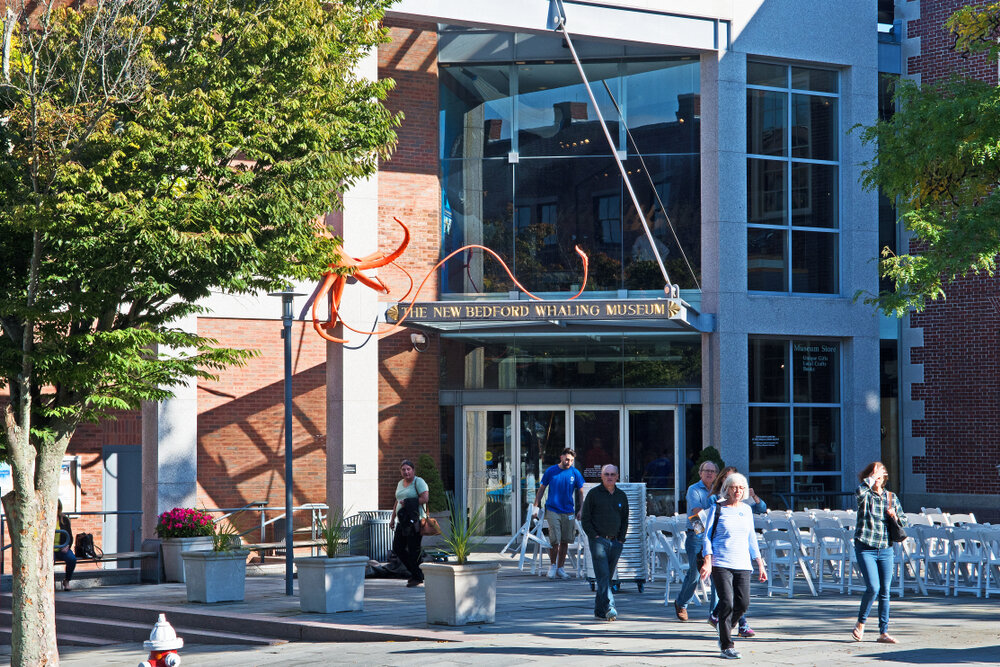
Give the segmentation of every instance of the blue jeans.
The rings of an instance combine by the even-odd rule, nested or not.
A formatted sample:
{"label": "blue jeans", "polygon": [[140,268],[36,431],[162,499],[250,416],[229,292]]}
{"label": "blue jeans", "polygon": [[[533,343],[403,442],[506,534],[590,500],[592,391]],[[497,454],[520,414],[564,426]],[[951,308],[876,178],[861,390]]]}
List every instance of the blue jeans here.
{"label": "blue jeans", "polygon": [[879,633],[884,634],[888,631],[890,597],[894,560],[894,551],[892,546],[880,549],[855,541],[855,551],[859,569],[866,585],[866,589],[862,597],[858,618],[858,623],[864,623],[870,613],[874,598],[878,593]]}
{"label": "blue jeans", "polygon": [[675,600],[675,606],[678,608],[685,608],[690,601],[694,594],[697,583],[700,577],[697,566],[697,556],[702,550],[704,543],[704,533],[700,534],[696,534],[692,531],[687,531],[686,551],[689,567],[679,592]]}
{"label": "blue jeans", "polygon": [[596,582],[595,615],[603,617],[610,611],[615,610],[614,596],[610,586],[611,579],[622,551],[623,543],[601,537],[594,537],[589,542]]}
{"label": "blue jeans", "polygon": [[66,562],[64,581],[67,582],[71,581],[77,564],[77,558],[71,549],[68,548],[64,550],[54,550],[54,560]]}

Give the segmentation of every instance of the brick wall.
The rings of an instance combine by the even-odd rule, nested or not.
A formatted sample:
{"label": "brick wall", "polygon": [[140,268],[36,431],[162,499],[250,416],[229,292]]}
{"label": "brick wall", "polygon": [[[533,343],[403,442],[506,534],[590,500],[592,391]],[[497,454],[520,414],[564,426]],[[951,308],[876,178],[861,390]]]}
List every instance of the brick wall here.
{"label": "brick wall", "polygon": [[979,78],[997,84],[997,64],[989,62],[984,54],[965,57],[953,51],[954,38],[944,25],[949,16],[965,5],[984,6],[991,3],[981,0],[976,1],[942,0],[931,1],[923,0],[920,4],[920,18],[908,21],[906,28],[906,37],[910,39],[920,38],[920,54],[909,58],[906,64],[906,71],[911,76],[919,74],[923,83],[946,78],[953,73]]}
{"label": "brick wall", "polygon": [[[398,144],[392,159],[380,165],[379,184],[380,245],[393,248],[401,235],[392,218],[397,217],[410,227],[412,242],[400,262],[419,284],[438,260],[440,245],[440,188],[438,176],[438,117],[437,38],[435,25],[398,21],[390,25],[392,42],[379,48],[379,78],[394,78],[396,85],[387,102],[390,110],[404,110],[405,120],[397,131]],[[404,458],[416,460],[420,453],[428,453],[438,460],[440,451],[440,432],[438,399],[439,379],[438,340],[431,335],[426,351],[416,352],[410,342],[410,330],[404,329],[379,341],[379,395],[380,413],[379,436],[379,506],[391,508],[395,488],[399,478],[399,462]],[[405,293],[408,283],[401,272],[389,266],[378,274],[393,289],[387,300],[396,300]],[[438,281],[434,274],[418,297],[424,302],[438,297]]]}
{"label": "brick wall", "polygon": [[[262,350],[262,354],[243,367],[232,367],[220,373],[218,381],[202,380],[198,382],[198,503],[207,507],[240,507],[249,502],[265,500],[272,506],[284,506],[284,360],[280,320],[244,320],[199,318],[198,334],[217,339],[222,346]],[[325,502],[326,458],[325,454],[326,426],[325,342],[312,331],[311,323],[295,322],[292,327],[293,401],[294,503]]]}
{"label": "brick wall", "polygon": [[[925,475],[927,493],[959,493],[1000,494],[1000,476],[994,466],[1000,459],[1000,442],[996,437],[1000,424],[1000,302],[1000,279],[983,276],[962,278],[946,287],[947,299],[930,303],[923,313],[911,315],[910,327],[923,329],[923,347],[911,349],[911,362],[923,366],[924,382],[910,386],[911,399],[924,402],[925,419],[914,422],[912,436],[925,438],[925,456],[912,458],[913,472]],[[953,51],[954,38],[943,28],[946,20],[959,6],[988,4],[950,0],[920,3],[920,18],[907,23],[907,38],[920,38],[920,54],[909,59],[906,65],[909,75],[919,74],[923,85],[947,77],[953,73],[979,78],[997,84],[997,64],[983,56],[965,57]]]}

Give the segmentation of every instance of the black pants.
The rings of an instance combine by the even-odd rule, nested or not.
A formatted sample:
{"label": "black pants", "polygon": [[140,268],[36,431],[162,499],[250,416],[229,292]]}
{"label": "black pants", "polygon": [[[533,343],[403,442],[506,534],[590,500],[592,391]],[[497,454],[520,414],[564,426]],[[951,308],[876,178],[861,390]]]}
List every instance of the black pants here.
{"label": "black pants", "polygon": [[418,530],[405,529],[409,534],[405,534],[403,525],[397,525],[394,534],[392,548],[394,552],[410,573],[411,580],[423,581],[424,577],[419,567],[422,537]]}
{"label": "black pants", "polygon": [[750,578],[752,571],[734,570],[722,567],[712,567],[712,579],[718,595],[717,615],[719,620],[718,626],[721,650],[731,648],[735,645],[732,640],[732,629],[738,619],[746,613],[749,604]]}

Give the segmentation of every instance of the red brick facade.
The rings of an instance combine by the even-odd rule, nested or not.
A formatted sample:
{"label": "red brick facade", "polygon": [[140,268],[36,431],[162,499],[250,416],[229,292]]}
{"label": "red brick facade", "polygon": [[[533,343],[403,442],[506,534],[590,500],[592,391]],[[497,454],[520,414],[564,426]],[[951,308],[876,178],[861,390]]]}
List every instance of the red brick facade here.
{"label": "red brick facade", "polygon": [[[380,245],[393,247],[399,237],[398,226],[392,221],[395,215],[411,229],[411,243],[400,263],[411,273],[418,285],[439,260],[440,244],[440,186],[438,176],[438,85],[436,24],[397,22],[391,26],[391,42],[379,48],[379,78],[394,78],[396,85],[388,100],[389,109],[405,111],[405,120],[397,131],[398,145],[391,160],[380,165],[379,182]],[[390,508],[399,476],[398,463],[404,458],[415,460],[421,453],[428,453],[440,462],[439,362],[437,337],[431,336],[426,350],[418,352],[413,349],[407,329],[379,340],[379,507]],[[408,284],[401,273],[391,268],[381,270],[380,276],[392,289],[391,300],[401,298]],[[432,275],[418,298],[424,302],[438,297],[437,275]]]}
{"label": "red brick facade", "polygon": [[[238,508],[250,502],[267,500],[271,506],[284,506],[284,360],[280,320],[244,320],[199,318],[199,334],[219,341],[224,347],[260,349],[261,355],[242,367],[232,367],[220,374],[218,381],[198,381],[198,503],[207,507]],[[295,322],[292,327],[294,503],[326,502],[326,342],[314,333],[310,323]]]}
{"label": "red brick facade", "polygon": [[[923,313],[911,315],[910,327],[923,330],[923,346],[911,350],[911,362],[923,367],[923,382],[910,387],[911,399],[924,402],[924,419],[913,422],[912,437],[925,438],[925,456],[913,457],[913,473],[925,475],[927,493],[1000,494],[1000,477],[993,465],[1000,459],[1000,341],[1000,279],[982,276],[961,279],[946,287],[947,299],[931,303]],[[907,38],[920,38],[920,55],[909,58],[905,65],[908,75],[919,75],[922,83],[927,84],[955,73],[997,83],[997,63],[988,61],[984,55],[965,57],[953,51],[954,40],[943,24],[953,12],[963,5],[985,5],[990,3],[949,1],[920,2],[920,18],[907,23]]]}

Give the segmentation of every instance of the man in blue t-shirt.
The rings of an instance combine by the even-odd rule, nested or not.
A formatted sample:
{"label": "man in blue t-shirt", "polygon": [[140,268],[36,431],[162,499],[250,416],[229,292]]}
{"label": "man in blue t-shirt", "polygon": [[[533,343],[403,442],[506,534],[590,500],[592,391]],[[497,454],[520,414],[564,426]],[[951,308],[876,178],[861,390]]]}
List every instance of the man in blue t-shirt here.
{"label": "man in blue t-shirt", "polygon": [[562,451],[559,464],[550,466],[543,475],[534,503],[534,507],[540,507],[541,500],[547,488],[548,494],[545,505],[545,516],[549,525],[550,557],[551,565],[547,574],[548,578],[570,579],[570,575],[563,570],[569,544],[575,540],[575,521],[580,518],[583,502],[583,476],[579,470],[574,467],[575,453],[573,449],[567,448]]}

